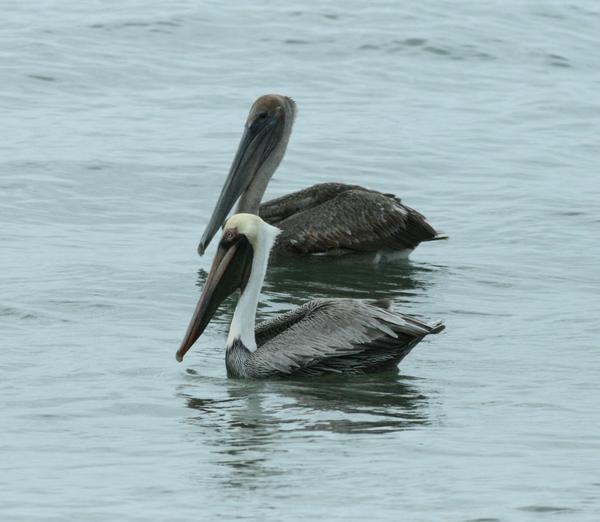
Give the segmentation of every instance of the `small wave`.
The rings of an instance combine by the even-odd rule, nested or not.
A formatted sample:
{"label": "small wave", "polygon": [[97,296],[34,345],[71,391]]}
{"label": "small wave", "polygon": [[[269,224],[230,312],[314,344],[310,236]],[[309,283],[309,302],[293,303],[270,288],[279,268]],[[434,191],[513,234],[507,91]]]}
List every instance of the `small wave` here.
{"label": "small wave", "polygon": [[284,40],[284,43],[290,45],[305,45],[310,43],[309,41],[298,39],[288,39]]}
{"label": "small wave", "polygon": [[370,51],[383,50],[388,53],[416,53],[421,52],[437,56],[442,58],[446,57],[455,60],[468,60],[472,59],[489,61],[497,58],[492,54],[485,51],[472,44],[465,44],[458,46],[453,46],[432,42],[424,38],[418,37],[410,37],[400,40],[392,40],[391,42],[379,44],[368,42],[360,45],[357,49],[361,51]]}
{"label": "small wave", "polygon": [[129,21],[118,23],[110,24],[96,23],[88,25],[89,28],[94,29],[117,30],[124,29],[139,28],[148,29],[152,32],[161,32],[170,33],[170,31],[165,30],[165,28],[172,27],[178,27],[182,25],[181,20],[177,18],[172,18],[174,19],[150,21]]}
{"label": "small wave", "polygon": [[547,62],[552,66],[566,68],[570,68],[572,67],[568,59],[560,55],[556,54],[549,53],[547,56]]}
{"label": "small wave", "polygon": [[37,319],[37,316],[33,313],[29,311],[25,311],[12,307],[2,307],[0,310],[0,317],[15,317],[21,320],[28,320]]}
{"label": "small wave", "polygon": [[28,74],[27,76],[33,79],[34,79],[47,82],[53,82],[58,80],[54,77],[45,75],[37,74]]}
{"label": "small wave", "polygon": [[526,506],[518,508],[519,510],[528,512],[543,513],[573,513],[577,511],[576,509],[568,507],[553,506],[537,505],[533,505],[529,506]]}

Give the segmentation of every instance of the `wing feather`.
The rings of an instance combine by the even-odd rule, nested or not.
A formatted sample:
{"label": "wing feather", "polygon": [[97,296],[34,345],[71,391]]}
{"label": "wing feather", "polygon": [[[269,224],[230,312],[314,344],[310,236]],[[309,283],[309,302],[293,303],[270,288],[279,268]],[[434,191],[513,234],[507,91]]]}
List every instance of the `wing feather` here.
{"label": "wing feather", "polygon": [[335,197],[343,192],[354,189],[362,189],[358,186],[338,183],[321,183],[265,202],[260,205],[259,216],[271,225],[276,225],[286,218],[298,213],[315,207]]}
{"label": "wing feather", "polygon": [[300,211],[288,213],[276,223],[283,231],[278,240],[280,247],[285,251],[302,254],[330,253],[334,254],[354,252],[372,252],[382,250],[395,250],[414,249],[420,242],[438,238],[438,234],[419,212],[402,204],[397,198],[379,192],[358,188],[352,188],[342,191],[330,198],[320,202],[315,198],[312,205],[307,207],[297,207]]}
{"label": "wing feather", "polygon": [[256,375],[269,376],[275,375],[312,374],[331,372],[346,372],[365,373],[383,365],[396,364],[425,336],[443,330],[441,323],[428,324],[412,316],[395,314],[368,302],[350,299],[321,299],[311,301],[302,306],[275,319],[259,324],[256,329],[257,348],[248,361]]}

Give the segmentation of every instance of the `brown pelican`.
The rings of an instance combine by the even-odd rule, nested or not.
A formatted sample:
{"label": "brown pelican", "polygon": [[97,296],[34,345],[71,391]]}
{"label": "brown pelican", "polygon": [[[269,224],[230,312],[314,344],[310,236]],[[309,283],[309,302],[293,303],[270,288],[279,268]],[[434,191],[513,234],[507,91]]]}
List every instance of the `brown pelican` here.
{"label": "brown pelican", "polygon": [[275,258],[297,254],[304,255],[314,254],[338,256],[354,253],[375,254],[377,260],[381,255],[401,251],[408,253],[423,241],[447,239],[445,235],[438,234],[420,213],[404,205],[395,196],[357,186],[338,183],[324,183],[260,204],[268,183],[284,156],[296,113],[296,104],[292,99],[279,95],[266,95],[257,99],[251,108],[237,152],[211,218],[197,250],[201,256],[238,198],[237,213],[258,214],[267,222],[278,227],[282,232],[274,246]]}
{"label": "brown pelican", "polygon": [[264,378],[280,376],[315,375],[327,373],[371,373],[393,369],[426,335],[444,330],[443,323],[428,324],[412,316],[396,314],[389,311],[389,302],[381,301],[372,302],[350,299],[319,299],[310,301],[296,309],[255,326],[256,309],[271,250],[280,231],[257,216],[250,214],[236,214],[226,221],[219,246],[189,326],[176,356],[179,362],[200,336],[221,302],[238,288],[242,291],[231,322],[226,348],[226,364],[228,376],[242,378]]}

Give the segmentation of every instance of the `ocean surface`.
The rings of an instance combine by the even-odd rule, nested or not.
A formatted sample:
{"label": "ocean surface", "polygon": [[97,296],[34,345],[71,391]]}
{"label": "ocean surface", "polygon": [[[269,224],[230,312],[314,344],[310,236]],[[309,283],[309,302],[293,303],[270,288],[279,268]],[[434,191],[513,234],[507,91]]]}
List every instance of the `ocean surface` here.
{"label": "ocean surface", "polygon": [[[596,0],[548,1],[297,2],[1,1],[0,43],[0,518],[4,521],[404,520],[409,521],[599,521],[600,515],[600,5]],[[246,382],[226,379],[223,344],[234,303],[226,304],[181,365],[173,357],[189,321],[215,248],[200,259],[195,249],[235,152],[248,109],[256,97],[272,91],[294,97],[300,110],[285,159],[267,190],[270,198],[326,180],[353,183],[395,193],[451,239],[421,245],[407,261],[390,264],[302,264],[268,271],[259,312],[261,320],[318,296],[390,297],[395,309],[446,322],[447,330],[422,342],[401,365],[399,375],[294,381]]]}

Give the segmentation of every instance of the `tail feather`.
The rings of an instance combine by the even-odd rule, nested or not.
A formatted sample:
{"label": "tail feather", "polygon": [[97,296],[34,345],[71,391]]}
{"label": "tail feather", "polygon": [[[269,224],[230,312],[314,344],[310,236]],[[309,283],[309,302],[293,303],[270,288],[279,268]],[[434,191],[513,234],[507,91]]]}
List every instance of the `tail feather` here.
{"label": "tail feather", "polygon": [[404,320],[417,326],[424,330],[423,335],[436,334],[444,330],[445,326],[442,321],[438,321],[433,323],[428,323],[419,317],[407,314],[404,314],[403,317]]}
{"label": "tail feather", "polygon": [[448,240],[449,238],[449,236],[445,234],[437,234],[437,235],[431,238],[425,239],[422,241],[431,241],[444,240]]}
{"label": "tail feather", "polygon": [[439,333],[445,329],[445,325],[440,321],[433,324],[429,325],[431,329],[429,333],[431,334],[435,334]]}

